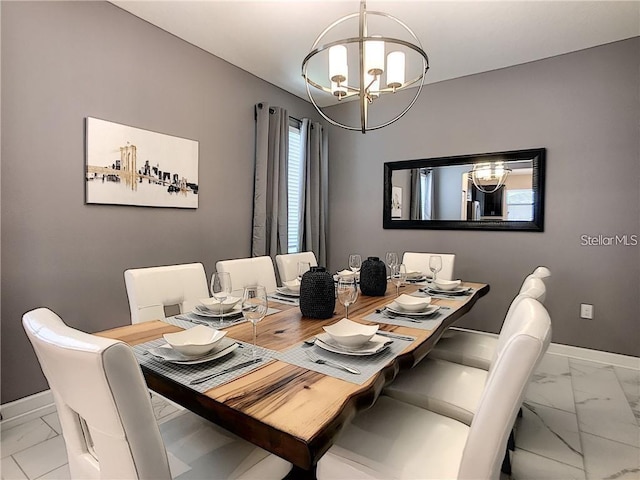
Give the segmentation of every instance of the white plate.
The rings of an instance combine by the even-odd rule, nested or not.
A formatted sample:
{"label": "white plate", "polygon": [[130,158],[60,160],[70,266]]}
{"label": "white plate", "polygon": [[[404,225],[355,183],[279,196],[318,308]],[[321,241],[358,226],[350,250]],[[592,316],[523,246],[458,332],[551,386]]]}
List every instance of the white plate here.
{"label": "white plate", "polygon": [[327,351],[340,354],[352,356],[365,356],[374,355],[386,349],[392,341],[388,338],[376,335],[368,342],[364,346],[357,348],[352,348],[344,347],[338,344],[326,333],[316,335],[315,345]]}
{"label": "white plate", "polygon": [[461,295],[466,293],[470,291],[470,287],[457,287],[451,290],[443,290],[431,285],[427,288],[431,291],[438,294],[453,295]]}
{"label": "white plate", "polygon": [[241,305],[237,305],[231,310],[225,313],[221,314],[215,310],[211,310],[198,304],[192,312],[192,313],[199,316],[208,317],[221,318],[240,315],[242,312]]}
{"label": "white plate", "polygon": [[299,292],[294,292],[285,287],[277,287],[276,289],[277,293],[278,293],[284,296],[297,298],[301,295],[300,294]]}
{"label": "white plate", "polygon": [[429,305],[424,311],[420,312],[411,312],[404,310],[397,305],[395,301],[385,307],[391,312],[398,315],[403,316],[415,317],[422,316],[426,317],[432,315],[440,309],[440,306],[436,305]]}
{"label": "white plate", "polygon": [[227,355],[234,351],[238,347],[238,343],[231,339],[223,338],[213,350],[204,356],[195,359],[184,356],[172,348],[167,343],[158,347],[150,348],[149,353],[155,357],[159,357],[164,361],[175,364],[186,365],[192,365],[207,362]]}

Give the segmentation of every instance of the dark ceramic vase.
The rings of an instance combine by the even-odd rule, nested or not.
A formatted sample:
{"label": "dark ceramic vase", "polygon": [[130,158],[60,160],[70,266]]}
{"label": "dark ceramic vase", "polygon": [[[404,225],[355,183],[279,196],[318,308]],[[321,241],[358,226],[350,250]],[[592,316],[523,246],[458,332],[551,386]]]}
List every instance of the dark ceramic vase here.
{"label": "dark ceramic vase", "polygon": [[300,309],[303,316],[318,319],[327,319],[332,317],[335,309],[335,290],[334,281],[332,275],[328,273],[324,267],[312,267],[302,277],[300,289]]}
{"label": "dark ceramic vase", "polygon": [[368,259],[363,262],[360,272],[360,289],[363,295],[372,296],[384,296],[387,288],[387,276],[385,263],[381,261],[378,257],[368,257]]}

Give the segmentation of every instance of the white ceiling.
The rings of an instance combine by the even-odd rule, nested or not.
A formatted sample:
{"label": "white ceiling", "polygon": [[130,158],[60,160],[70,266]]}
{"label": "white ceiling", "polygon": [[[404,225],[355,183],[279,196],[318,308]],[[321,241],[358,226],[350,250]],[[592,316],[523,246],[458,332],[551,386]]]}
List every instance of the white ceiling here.
{"label": "white ceiling", "polygon": [[[368,0],[366,9],[386,12],[400,19],[415,31],[430,59],[430,69],[426,77],[427,84],[529,62],[620,40],[640,35],[640,0],[621,2],[613,1],[462,1]],[[301,63],[322,30],[341,16],[359,11],[359,0],[342,1],[278,0],[266,1],[220,0],[190,1],[186,0],[142,1],[114,0],[113,4],[299,97],[308,99],[301,73]]]}

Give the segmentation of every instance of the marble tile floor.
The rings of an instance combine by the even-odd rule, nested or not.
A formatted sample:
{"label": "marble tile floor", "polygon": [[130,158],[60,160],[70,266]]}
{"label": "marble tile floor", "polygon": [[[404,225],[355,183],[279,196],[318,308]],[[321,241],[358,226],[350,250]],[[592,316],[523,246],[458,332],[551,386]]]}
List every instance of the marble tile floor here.
{"label": "marble tile floor", "polygon": [[[522,416],[516,424],[516,448],[512,457],[512,479],[517,480],[566,479],[599,480],[615,480],[640,479],[640,371],[548,353],[537,370],[527,392]],[[2,456],[0,465],[1,479],[50,479],[61,480],[69,478],[65,448],[56,412],[1,430],[0,452]],[[154,395],[153,404],[158,423],[164,423],[183,413],[161,398]],[[190,467],[170,455],[170,460],[174,474]]]}

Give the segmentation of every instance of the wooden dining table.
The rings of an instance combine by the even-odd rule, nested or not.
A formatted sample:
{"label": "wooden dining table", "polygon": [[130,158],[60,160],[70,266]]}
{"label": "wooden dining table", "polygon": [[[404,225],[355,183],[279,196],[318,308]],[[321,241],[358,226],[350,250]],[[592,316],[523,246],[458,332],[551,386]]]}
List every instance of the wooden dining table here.
{"label": "wooden dining table", "polygon": [[[489,291],[489,284],[464,282],[463,286],[473,287],[473,295],[452,299],[432,297],[432,304],[448,307],[450,313],[435,330],[429,330],[379,323],[381,330],[417,338],[372,377],[360,385],[278,360],[270,361],[263,366],[229,382],[200,393],[143,365],[142,369],[149,388],[203,417],[225,428],[252,443],[292,463],[291,478],[314,477],[316,463],[332,445],[335,438],[358,412],[373,405],[385,386],[395,378],[399,371],[411,368],[427,355],[447,328],[470,310],[477,300]],[[298,306],[270,301],[270,306],[281,311],[267,316],[258,325],[258,346],[281,352],[324,331],[322,327],[333,323],[344,317],[344,307],[337,303],[334,316],[324,321],[303,317]],[[133,346],[159,338],[166,333],[181,331],[179,327],[157,320],[120,327],[97,333],[105,337],[121,340]],[[396,295],[395,286],[390,285],[385,296],[375,297],[360,295],[356,303],[349,307],[349,319],[368,324],[364,318],[390,302]],[[246,342],[253,342],[252,324],[245,322],[228,328],[227,337]],[[405,285],[401,293],[412,293],[419,288],[414,285]]]}

